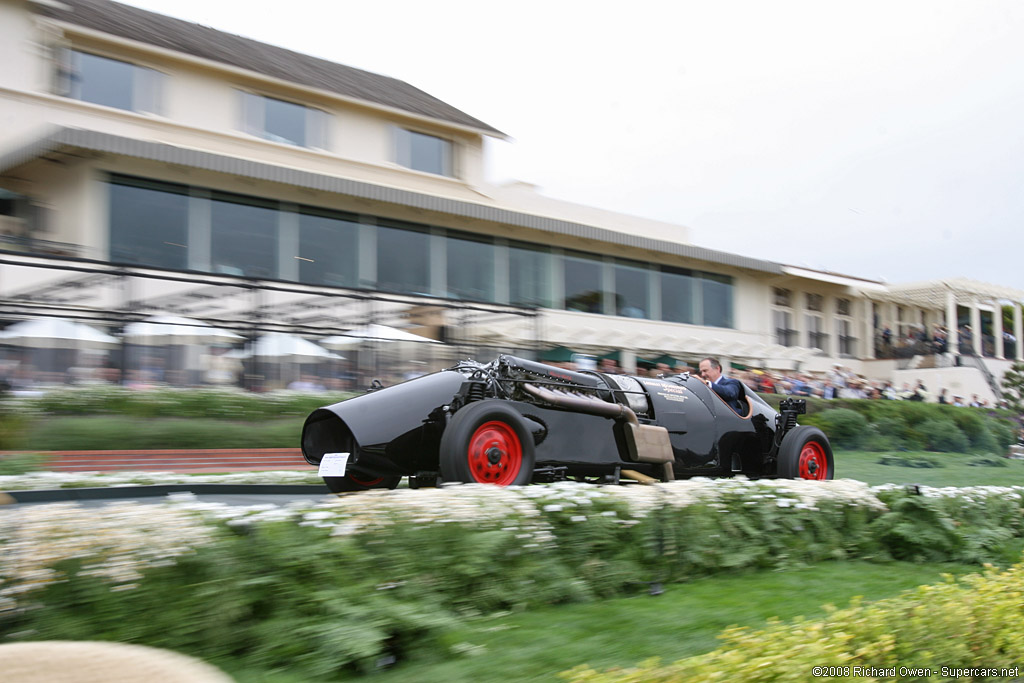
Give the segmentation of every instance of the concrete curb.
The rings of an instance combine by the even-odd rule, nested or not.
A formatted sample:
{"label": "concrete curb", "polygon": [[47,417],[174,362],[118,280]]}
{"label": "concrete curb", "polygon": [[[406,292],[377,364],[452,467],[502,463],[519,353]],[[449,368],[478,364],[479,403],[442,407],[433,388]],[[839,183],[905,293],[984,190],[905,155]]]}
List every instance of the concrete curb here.
{"label": "concrete curb", "polygon": [[53,502],[163,496],[170,493],[187,492],[198,494],[239,495],[330,494],[325,485],[284,484],[280,485],[252,485],[197,483],[195,484],[179,484],[57,489],[45,490],[16,490],[3,492],[17,503]]}

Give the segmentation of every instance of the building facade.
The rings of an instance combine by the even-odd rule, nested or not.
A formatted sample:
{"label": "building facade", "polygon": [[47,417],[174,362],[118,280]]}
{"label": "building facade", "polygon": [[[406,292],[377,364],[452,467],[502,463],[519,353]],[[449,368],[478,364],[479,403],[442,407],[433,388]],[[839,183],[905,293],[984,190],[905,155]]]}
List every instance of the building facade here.
{"label": "building facade", "polygon": [[[504,133],[408,84],[106,0],[0,1],[0,312],[7,321],[48,314],[95,322],[115,332],[127,322],[170,311],[245,332],[282,331],[315,339],[378,322],[407,328],[444,341],[457,349],[537,351],[559,345],[597,354],[620,349],[627,369],[641,356],[667,354],[687,360],[713,354],[747,366],[823,371],[838,361],[867,376],[906,370],[878,340],[887,327],[897,338],[913,324],[949,323],[949,305],[860,278],[823,273],[695,246],[686,228],[547,199],[524,184],[489,186],[483,175],[484,140]],[[1020,339],[1020,292],[987,293],[1016,306],[1016,339]],[[1007,356],[1005,345],[992,345],[991,356]]]}

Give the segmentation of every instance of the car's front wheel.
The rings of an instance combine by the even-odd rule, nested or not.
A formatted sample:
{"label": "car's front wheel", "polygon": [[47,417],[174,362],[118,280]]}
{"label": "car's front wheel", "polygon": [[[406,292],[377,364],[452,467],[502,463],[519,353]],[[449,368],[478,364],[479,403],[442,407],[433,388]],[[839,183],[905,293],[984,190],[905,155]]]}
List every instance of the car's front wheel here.
{"label": "car's front wheel", "polygon": [[521,415],[501,400],[485,400],[466,405],[453,416],[442,437],[440,444],[440,468],[443,481],[470,483],[487,483],[501,486],[530,484],[534,470],[535,454],[533,437]]}
{"label": "car's front wheel", "polygon": [[778,460],[778,475],[783,478],[817,480],[831,480],[834,476],[834,457],[828,438],[821,430],[815,427],[805,425],[796,427],[786,434],[779,449]]}
{"label": "car's front wheel", "polygon": [[351,472],[341,477],[323,477],[325,484],[331,493],[341,493],[368,490],[378,488],[395,489],[401,481],[401,476],[387,476],[377,477]]}

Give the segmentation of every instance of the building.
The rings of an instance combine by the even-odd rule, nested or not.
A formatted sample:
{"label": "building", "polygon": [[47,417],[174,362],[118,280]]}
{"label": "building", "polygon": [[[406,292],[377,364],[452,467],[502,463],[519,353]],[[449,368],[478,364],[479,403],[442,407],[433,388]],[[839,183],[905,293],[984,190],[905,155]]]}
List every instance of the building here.
{"label": "building", "polygon": [[[949,303],[870,281],[706,249],[692,244],[687,228],[550,200],[523,184],[493,187],[483,177],[484,138],[503,132],[403,82],[106,0],[5,0],[0,3],[0,202],[0,314],[6,320],[49,315],[89,321],[113,331],[158,312],[185,315],[243,333],[292,332],[317,339],[381,322],[443,340],[453,355],[509,350],[530,354],[558,344],[593,353],[621,350],[626,368],[639,356],[667,354],[689,360],[712,354],[747,366],[824,371],[837,361],[862,374],[898,377],[904,360],[877,359],[876,338],[889,326],[949,319]],[[1021,292],[985,291],[985,297],[1015,302],[1018,340]],[[976,290],[957,290],[963,304],[975,300]]]}

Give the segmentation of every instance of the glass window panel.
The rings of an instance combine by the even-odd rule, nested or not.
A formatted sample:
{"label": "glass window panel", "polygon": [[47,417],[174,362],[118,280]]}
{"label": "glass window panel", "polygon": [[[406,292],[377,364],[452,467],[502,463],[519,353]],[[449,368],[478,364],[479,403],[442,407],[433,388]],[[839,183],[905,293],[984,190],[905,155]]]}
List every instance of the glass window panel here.
{"label": "glass window panel", "polygon": [[616,314],[620,316],[638,318],[645,318],[649,316],[649,269],[641,264],[630,264],[619,262],[614,265],[615,279],[615,298]]}
{"label": "glass window panel", "polygon": [[158,114],[162,112],[162,101],[164,74],[149,68],[135,67],[134,74],[134,93],[133,104],[136,111]]}
{"label": "glass window panel", "polygon": [[301,105],[270,98],[263,98],[265,103],[264,120],[264,136],[270,140],[302,146],[306,146],[306,114],[307,108]]}
{"label": "glass window panel", "polygon": [[447,140],[434,136],[402,129],[397,134],[397,159],[398,163],[414,170],[441,175],[452,176],[451,162],[451,143]]}
{"label": "glass window panel", "polygon": [[492,242],[476,239],[465,239],[449,235],[446,241],[447,251],[447,288],[449,297],[459,299],[481,301],[495,301],[495,278],[494,274],[495,248]]}
{"label": "glass window panel", "polygon": [[319,285],[346,287],[358,286],[359,241],[359,224],[352,218],[303,212],[299,217],[299,278],[301,282]]}
{"label": "glass window panel", "polygon": [[602,261],[594,257],[581,254],[566,254],[564,258],[564,279],[565,309],[570,310],[594,313],[603,313]]}
{"label": "glass window panel", "polygon": [[733,289],[731,277],[705,273],[702,277],[703,324],[707,326],[722,327],[733,327]]}
{"label": "glass window panel", "polygon": [[695,284],[695,278],[689,270],[664,267],[660,273],[661,301],[662,312],[661,319],[666,321],[682,323],[694,323],[693,303]]}
{"label": "glass window panel", "polygon": [[526,306],[551,307],[550,295],[552,278],[552,257],[550,252],[545,249],[522,244],[512,244],[509,248],[509,288],[510,304]]}
{"label": "glass window panel", "polygon": [[133,107],[133,92],[134,66],[130,63],[81,52],[74,52],[71,92],[73,98],[88,102],[131,111]]}
{"label": "glass window panel", "polygon": [[421,294],[430,294],[430,235],[425,231],[387,226],[379,226],[377,232],[377,288],[384,291]]}
{"label": "glass window panel", "polygon": [[180,270],[187,269],[188,251],[188,196],[186,187],[165,184],[138,182],[124,179],[109,182],[110,257],[113,262],[137,264]]}
{"label": "glass window panel", "polygon": [[252,277],[276,277],[278,252],[278,211],[275,205],[245,198],[222,195],[215,195],[211,203],[211,261],[213,272]]}

